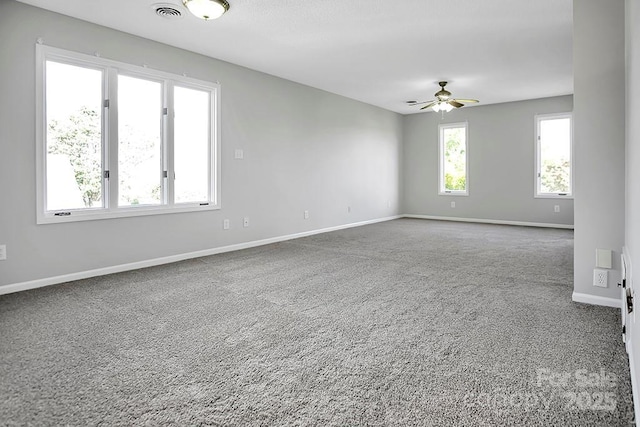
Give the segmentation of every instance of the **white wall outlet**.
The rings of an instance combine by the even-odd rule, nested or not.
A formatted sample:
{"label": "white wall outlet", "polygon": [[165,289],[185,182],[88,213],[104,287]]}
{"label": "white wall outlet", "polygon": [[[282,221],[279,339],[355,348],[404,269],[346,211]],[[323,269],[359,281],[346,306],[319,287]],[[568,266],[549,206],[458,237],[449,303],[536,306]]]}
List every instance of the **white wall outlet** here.
{"label": "white wall outlet", "polygon": [[607,270],[599,269],[594,269],[593,284],[593,286],[606,288],[607,286],[608,288],[608,272]]}
{"label": "white wall outlet", "polygon": [[4,245],[0,245],[0,260],[6,260],[7,258],[7,250],[6,245],[2,244]]}
{"label": "white wall outlet", "polygon": [[224,219],[223,224],[223,228],[224,230],[228,230],[230,227],[230,220],[228,219]]}
{"label": "white wall outlet", "polygon": [[560,205],[554,205],[554,211],[555,213],[559,213],[560,211]]}
{"label": "white wall outlet", "polygon": [[387,202],[387,208],[391,208],[391,202],[389,199]]}
{"label": "white wall outlet", "polygon": [[351,213],[351,206],[348,206],[347,208],[347,212],[350,213]]}
{"label": "white wall outlet", "polygon": [[244,154],[242,149],[235,149],[235,151],[234,155],[235,159],[242,159],[244,158]]}
{"label": "white wall outlet", "polygon": [[306,210],[304,212],[304,219],[309,219],[309,212],[310,211]]}
{"label": "white wall outlet", "polygon": [[455,208],[456,207],[456,203],[455,201],[451,201],[450,204],[451,208]]}
{"label": "white wall outlet", "polygon": [[243,226],[245,227],[249,227],[249,217],[244,217],[243,222]]}

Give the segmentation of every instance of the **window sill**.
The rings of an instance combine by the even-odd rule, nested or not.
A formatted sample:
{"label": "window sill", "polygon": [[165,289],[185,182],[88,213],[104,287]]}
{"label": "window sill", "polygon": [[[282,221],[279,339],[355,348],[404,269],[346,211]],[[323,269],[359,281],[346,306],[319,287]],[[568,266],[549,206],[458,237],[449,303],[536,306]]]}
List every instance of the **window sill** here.
{"label": "window sill", "polygon": [[469,194],[468,192],[456,191],[453,191],[449,192],[439,192],[438,195],[443,196],[469,196]]}
{"label": "window sill", "polygon": [[57,213],[66,212],[70,214],[61,216],[56,214],[56,212],[38,213],[37,224],[49,224],[73,222],[110,219],[142,216],[157,215],[217,210],[221,209],[219,205],[200,205],[191,204],[177,207],[140,206],[134,207],[126,207],[110,210],[106,209],[84,210],[76,210],[60,211]]}
{"label": "window sill", "polygon": [[556,194],[538,194],[534,195],[534,198],[543,199],[568,199],[573,200],[574,196],[571,194],[564,195]]}

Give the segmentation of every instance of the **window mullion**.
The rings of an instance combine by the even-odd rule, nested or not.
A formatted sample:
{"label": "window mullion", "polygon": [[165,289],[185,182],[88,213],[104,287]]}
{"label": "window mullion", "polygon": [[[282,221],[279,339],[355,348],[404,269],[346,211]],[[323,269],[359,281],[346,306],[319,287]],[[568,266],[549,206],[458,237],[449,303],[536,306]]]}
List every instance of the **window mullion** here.
{"label": "window mullion", "polygon": [[174,155],[174,124],[175,120],[174,103],[174,86],[172,81],[166,81],[164,87],[165,94],[164,95],[165,100],[164,104],[163,129],[163,160],[165,175],[163,182],[164,189],[163,190],[164,198],[163,203],[167,205],[174,205],[175,201],[175,178]]}
{"label": "window mullion", "polygon": [[117,80],[118,74],[116,69],[112,68],[107,68],[106,96],[108,103],[108,108],[105,108],[106,114],[106,131],[105,156],[105,171],[108,171],[108,178],[105,179],[106,187],[106,195],[108,203],[105,207],[111,210],[117,209],[118,205],[118,111]]}

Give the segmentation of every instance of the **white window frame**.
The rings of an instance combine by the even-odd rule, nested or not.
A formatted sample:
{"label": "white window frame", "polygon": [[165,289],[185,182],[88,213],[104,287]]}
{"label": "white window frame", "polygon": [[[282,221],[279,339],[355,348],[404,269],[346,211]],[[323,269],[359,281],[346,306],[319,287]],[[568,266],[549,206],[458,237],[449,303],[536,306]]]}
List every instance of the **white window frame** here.
{"label": "white window frame", "polygon": [[[535,159],[534,182],[534,198],[573,199],[574,182],[574,169],[573,164],[574,160],[573,127],[573,114],[570,112],[543,114],[535,115]],[[570,120],[570,190],[568,193],[546,193],[540,191],[541,187],[541,135],[540,128],[541,122],[545,120],[563,119],[568,117]]]}
{"label": "white window frame", "polygon": [[[438,173],[438,194],[448,196],[469,196],[469,135],[468,122],[458,122],[456,123],[439,124],[438,129],[438,160],[439,164]],[[466,146],[465,153],[465,190],[445,190],[444,163],[444,156],[445,152],[444,147],[444,130],[452,128],[465,128],[465,142]]]}
{"label": "white window frame", "polygon": [[[220,84],[177,75],[102,58],[37,44],[36,49],[36,162],[37,224],[43,224],[162,214],[215,210],[221,209],[220,194],[221,185],[220,128]],[[89,68],[103,70],[103,99],[108,101],[108,107],[103,108],[102,139],[103,171],[109,171],[109,178],[103,178],[103,207],[47,211],[46,194],[47,183],[46,164],[47,157],[45,96],[46,92],[46,65],[47,60]],[[163,108],[167,109],[163,119],[162,142],[162,159],[167,176],[163,179],[162,188],[163,199],[161,205],[145,206],[118,206],[118,165],[117,78],[119,74],[163,82]],[[173,148],[174,144],[173,137],[174,116],[173,111],[173,86],[207,91],[210,95],[209,164],[208,186],[209,192],[207,201],[175,204],[173,200]]]}

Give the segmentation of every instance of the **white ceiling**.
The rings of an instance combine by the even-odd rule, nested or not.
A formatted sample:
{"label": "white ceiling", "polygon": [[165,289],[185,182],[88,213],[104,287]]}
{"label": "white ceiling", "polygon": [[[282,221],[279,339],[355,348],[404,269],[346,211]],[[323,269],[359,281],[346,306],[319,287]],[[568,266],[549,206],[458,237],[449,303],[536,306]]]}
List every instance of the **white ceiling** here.
{"label": "white ceiling", "polygon": [[[428,101],[438,89],[437,80],[447,80],[453,97],[480,99],[480,105],[569,94],[573,92],[572,49],[572,0],[397,0],[229,0],[230,10],[217,21],[204,21],[190,15],[178,0],[18,0],[25,3],[227,61],[404,114],[418,112],[420,107],[405,105],[406,100]],[[184,13],[180,19],[169,19],[157,16],[152,6],[160,2],[173,5]]]}

